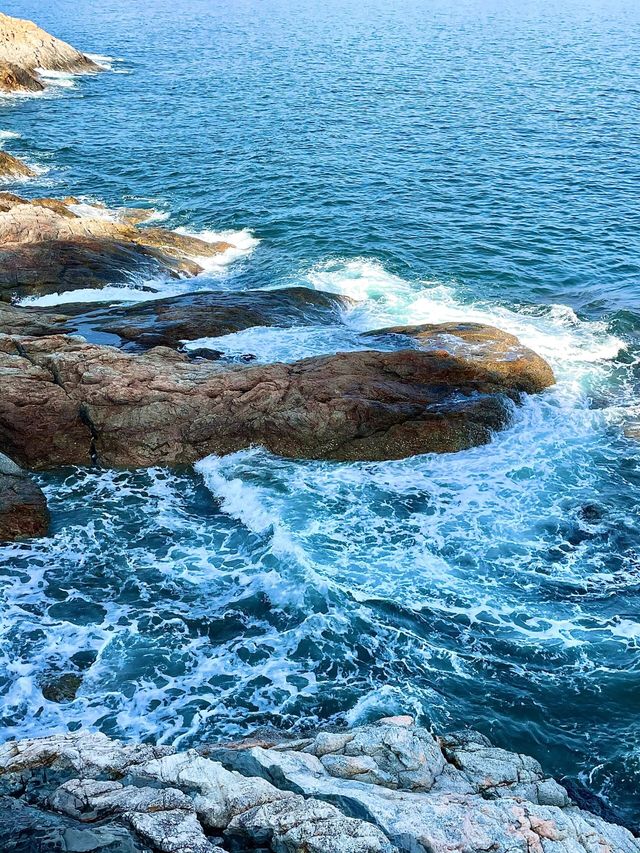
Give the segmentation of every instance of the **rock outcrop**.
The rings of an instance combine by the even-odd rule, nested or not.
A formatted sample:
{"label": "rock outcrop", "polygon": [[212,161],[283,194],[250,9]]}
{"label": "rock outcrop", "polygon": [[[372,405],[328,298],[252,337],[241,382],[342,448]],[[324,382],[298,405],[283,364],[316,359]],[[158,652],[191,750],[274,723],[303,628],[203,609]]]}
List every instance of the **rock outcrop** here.
{"label": "rock outcrop", "polygon": [[183,341],[229,334],[254,326],[287,326],[336,322],[344,309],[353,303],[349,298],[302,287],[292,287],[265,291],[212,291],[185,293],[174,297],[156,299],[132,305],[96,306],[79,303],[66,303],[61,311],[0,303],[0,333],[36,336],[80,331],[91,342],[102,342],[106,333],[120,339],[125,347],[135,351],[157,346],[180,347]]}
{"label": "rock outcrop", "polygon": [[534,759],[493,747],[485,737],[473,731],[436,738],[404,716],[347,731],[325,732],[295,741],[278,738],[177,752],[170,747],[122,744],[103,735],[84,732],[3,744],[0,753],[0,826],[13,822],[18,839],[39,826],[52,833],[75,829],[85,851],[100,849],[101,832],[165,853],[219,853],[224,850],[259,849],[276,853],[558,853],[640,853],[640,841],[627,830],[576,806],[561,785],[546,775]]}
{"label": "rock outcrop", "polygon": [[5,455],[0,452],[0,542],[45,535],[49,524],[49,516],[45,497],[41,489],[31,480],[27,474]]}
{"label": "rock outcrop", "polygon": [[518,338],[495,327],[476,323],[449,323],[391,327],[367,333],[367,337],[399,336],[413,338],[422,349],[434,352],[446,351],[454,358],[461,359],[470,364],[477,363],[483,374],[491,372],[496,382],[504,381],[517,384],[520,389],[529,393],[536,393],[553,384],[555,380],[551,367],[543,358],[520,342]]}
{"label": "rock outcrop", "polygon": [[43,91],[45,87],[38,75],[10,62],[0,61],[0,92],[20,92],[24,93],[28,92],[35,93]]}
{"label": "rock outcrop", "polygon": [[223,368],[212,362],[194,361],[162,346],[136,356],[111,347],[92,345],[74,337],[52,336],[34,338],[0,335],[0,378],[4,389],[0,402],[0,448],[26,466],[40,468],[64,464],[86,464],[93,460],[105,465],[130,466],[189,464],[211,453],[224,454],[258,444],[283,457],[343,460],[385,460],[429,452],[453,452],[490,441],[492,432],[505,426],[509,419],[511,401],[517,402],[522,392],[531,390],[530,378],[495,370],[492,361],[484,370],[481,362],[465,359],[442,350],[362,351],[252,367]]}
{"label": "rock outcrop", "polygon": [[227,242],[212,243],[157,227],[139,227],[139,211],[111,211],[99,206],[78,205],[75,199],[42,199],[26,200],[11,193],[0,193],[0,299],[7,301],[20,297],[102,286],[107,283],[128,281],[131,273],[146,270],[151,275],[161,273],[177,276],[192,276],[202,272],[203,268],[197,259],[212,258],[230,248]]}
{"label": "rock outcrop", "polygon": [[23,178],[32,177],[36,174],[34,170],[22,161],[4,151],[0,151],[0,180],[13,180]]}
{"label": "rock outcrop", "polygon": [[38,69],[76,73],[98,72],[100,68],[94,61],[68,44],[52,36],[32,22],[16,18],[0,13],[0,71],[5,89],[12,89],[37,91],[38,87],[29,80],[34,80],[42,87],[37,75]]}

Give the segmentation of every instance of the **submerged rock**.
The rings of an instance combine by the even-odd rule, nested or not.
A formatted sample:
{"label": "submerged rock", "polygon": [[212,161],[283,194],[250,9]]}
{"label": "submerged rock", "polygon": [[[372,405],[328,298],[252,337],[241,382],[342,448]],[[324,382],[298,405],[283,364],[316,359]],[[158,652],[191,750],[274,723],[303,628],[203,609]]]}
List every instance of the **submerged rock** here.
{"label": "submerged rock", "polygon": [[96,328],[113,334],[144,347],[161,346],[177,347],[183,341],[224,335],[256,326],[285,326],[305,323],[319,323],[337,319],[341,311],[352,302],[347,298],[302,287],[291,287],[274,290],[252,290],[236,292],[218,291],[186,294],[166,299],[160,299],[129,307],[110,309]]}
{"label": "submerged rock", "polygon": [[82,683],[82,678],[78,673],[70,672],[65,673],[49,674],[41,685],[41,691],[44,698],[55,703],[62,703],[72,701],[76,698],[77,692]]}
{"label": "submerged rock", "polygon": [[52,36],[31,21],[16,18],[0,13],[0,63],[7,63],[24,71],[35,72],[39,69],[78,73],[99,71],[100,67],[87,56],[64,42]]}
{"label": "submerged rock", "polygon": [[[15,793],[8,811],[24,808],[22,797],[41,810],[43,825],[73,820],[80,831],[87,823],[117,836],[125,826],[152,849],[166,853],[218,853],[218,842],[228,850],[258,849],[282,853],[462,853],[640,853],[640,842],[627,830],[575,806],[562,786],[547,776],[533,759],[493,747],[485,737],[472,731],[437,739],[405,718],[392,718],[349,731],[319,734],[295,741],[280,740],[261,747],[251,741],[206,749],[213,759],[193,749],[183,752],[144,745],[124,745],[98,734],[79,733],[5,744],[0,749],[0,786]],[[40,784],[45,769],[48,785]],[[0,824],[4,817],[0,800]]]}
{"label": "submerged rock", "polygon": [[126,211],[110,211],[98,206],[78,206],[75,199],[42,199],[26,200],[11,193],[0,193],[0,299],[10,301],[17,297],[46,294],[82,288],[102,287],[107,283],[125,281],[132,272],[146,270],[150,273],[193,276],[204,271],[196,259],[214,257],[230,248],[230,244],[223,242],[210,243],[194,237],[187,237],[166,229],[140,227],[129,221]]}
{"label": "submerged rock", "polygon": [[29,478],[27,474],[6,456],[0,452],[0,541],[10,541],[23,538],[46,535],[49,524],[49,516],[45,497],[41,489]]}
{"label": "submerged rock", "polygon": [[0,151],[0,179],[5,180],[13,180],[17,178],[21,178],[32,177],[36,174],[34,170],[22,161],[4,151]]}
{"label": "submerged rock", "polygon": [[429,452],[453,452],[490,441],[492,433],[508,423],[511,404],[530,383],[441,351],[355,352],[306,359],[295,363],[223,368],[215,362],[197,361],[160,346],[138,356],[60,335],[34,339],[0,336],[0,373],[4,392],[0,402],[0,447],[27,466],[36,467],[88,463],[92,460],[115,466],[191,463],[211,453],[224,454],[258,444],[284,457],[344,460],[385,460]]}

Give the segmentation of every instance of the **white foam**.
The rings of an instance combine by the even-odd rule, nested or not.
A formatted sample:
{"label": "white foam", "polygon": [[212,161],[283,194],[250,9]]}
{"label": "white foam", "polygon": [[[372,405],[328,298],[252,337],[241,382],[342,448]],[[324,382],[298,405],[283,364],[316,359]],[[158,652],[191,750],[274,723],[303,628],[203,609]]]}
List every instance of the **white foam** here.
{"label": "white foam", "polygon": [[18,300],[17,304],[25,306],[50,307],[60,305],[78,303],[127,302],[139,302],[177,295],[184,292],[189,292],[190,288],[180,286],[180,282],[167,278],[145,280],[138,288],[134,285],[108,285],[102,288],[84,288],[39,296],[27,297]]}
{"label": "white foam", "polygon": [[3,147],[2,143],[6,140],[11,139],[17,139],[21,138],[21,134],[14,131],[0,130],[0,147]]}
{"label": "white foam", "polygon": [[192,260],[197,263],[208,273],[219,271],[233,263],[252,254],[260,242],[249,229],[216,231],[208,229],[198,231],[182,227],[175,229],[178,233],[197,238],[212,244],[223,242],[231,244],[230,248],[214,257],[193,255]]}
{"label": "white foam", "polygon": [[258,326],[222,336],[202,338],[183,343],[186,350],[202,348],[216,349],[231,357],[236,357],[248,354],[254,355],[259,363],[290,362],[316,355],[367,349],[371,348],[371,343],[355,332],[342,325],[332,326],[299,326],[287,328]]}
{"label": "white foam", "polygon": [[412,283],[387,272],[382,264],[364,259],[339,260],[315,266],[306,276],[306,282],[314,288],[344,295],[362,301],[361,305],[346,318],[352,327],[367,331],[386,326],[454,322],[475,322],[495,326],[514,335],[549,361],[567,386],[580,379],[592,366],[614,358],[625,346],[625,342],[608,332],[605,322],[581,321],[569,306],[553,305],[518,310],[494,303],[461,301],[454,286],[431,281],[419,281]]}
{"label": "white foam", "polygon": [[75,88],[75,79],[77,75],[69,72],[37,68],[36,72],[46,85],[63,88]]}

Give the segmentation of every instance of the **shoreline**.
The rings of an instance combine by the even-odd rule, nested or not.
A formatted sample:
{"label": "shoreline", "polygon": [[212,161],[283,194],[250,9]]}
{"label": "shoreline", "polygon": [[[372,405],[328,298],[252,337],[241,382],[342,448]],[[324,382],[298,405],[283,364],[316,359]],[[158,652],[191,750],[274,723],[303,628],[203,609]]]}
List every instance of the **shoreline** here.
{"label": "shoreline", "polygon": [[499,853],[638,853],[640,842],[627,830],[577,806],[564,787],[544,773],[536,760],[495,747],[483,735],[469,730],[436,738],[405,715],[346,730],[317,732],[305,737],[259,736],[228,744],[208,745],[182,752],[171,748],[119,743],[102,735],[79,732],[0,745],[0,803],[8,804],[23,834],[43,820],[52,840],[73,828],[83,851],[99,850],[114,828],[121,844],[128,835],[164,853],[217,853],[264,848],[285,853],[466,853],[489,850]]}
{"label": "shoreline", "polygon": [[[291,747],[290,743],[272,744],[267,750],[274,750],[277,756],[271,753],[267,757],[273,764],[261,765],[253,750],[243,746],[235,750],[238,756],[251,753],[252,770],[265,775],[251,777],[280,782],[285,779],[284,791],[295,790],[298,786],[306,799],[303,804],[296,800],[296,808],[303,809],[294,821],[295,826],[282,830],[287,825],[286,809],[277,817],[259,811],[265,808],[265,803],[255,804],[234,815],[225,826],[212,826],[201,815],[210,813],[198,809],[197,798],[192,797],[194,785],[198,785],[190,777],[188,782],[172,781],[180,795],[176,794],[173,787],[169,800],[174,797],[174,808],[157,808],[157,802],[151,799],[153,805],[145,812],[143,809],[131,813],[108,798],[112,795],[117,799],[122,795],[128,801],[132,791],[126,791],[124,795],[119,787],[98,790],[90,785],[78,793],[76,789],[65,789],[75,804],[70,806],[61,793],[55,801],[58,805],[64,803],[68,814],[81,819],[82,809],[77,806],[78,797],[84,806],[94,808],[92,797],[97,797],[96,803],[107,810],[106,813],[119,815],[116,821],[119,830],[131,826],[140,838],[155,846],[154,849],[178,853],[178,851],[212,851],[216,849],[205,833],[222,829],[230,834],[225,842],[231,845],[230,849],[239,849],[240,838],[248,847],[267,839],[265,843],[273,845],[271,850],[373,851],[401,850],[415,853],[416,850],[440,851],[487,849],[486,843],[491,845],[489,849],[511,851],[527,851],[527,853],[574,852],[577,848],[571,845],[578,843],[590,853],[605,853],[607,850],[626,852],[640,850],[640,843],[624,831],[617,831],[599,817],[589,812],[574,812],[567,793],[554,781],[543,777],[535,761],[490,747],[483,737],[469,741],[474,746],[468,748],[448,747],[456,760],[449,760],[442,745],[447,742],[446,737],[437,743],[444,761],[437,775],[443,774],[455,779],[451,788],[442,790],[449,799],[446,799],[446,810],[438,812],[432,802],[427,806],[440,816],[425,818],[419,829],[414,829],[409,817],[421,805],[427,808],[425,797],[434,786],[422,782],[415,790],[408,783],[397,783],[395,789],[380,781],[384,774],[379,774],[379,749],[385,750],[385,767],[397,759],[402,764],[391,748],[383,747],[376,740],[375,727],[355,730],[354,738],[372,739],[377,744],[370,753],[365,751],[349,757],[359,759],[348,766],[357,766],[356,775],[378,774],[373,782],[350,779],[339,774],[349,762],[333,762],[335,773],[328,771],[326,765],[332,761],[320,762],[330,779],[325,779],[326,785],[338,785],[331,780],[342,779],[335,791],[327,793],[330,789],[315,788],[291,771],[291,777],[287,777],[290,767],[281,765],[279,756],[285,755],[291,761],[308,754],[309,742],[298,748]],[[22,333],[9,325],[19,315],[19,323],[26,323],[27,314],[19,314],[19,311],[3,322],[8,324],[0,328],[7,376],[17,376],[21,369],[31,383],[37,373],[48,393],[56,396],[48,411],[59,415],[62,406],[58,398],[72,398],[74,407],[65,410],[63,420],[58,423],[47,414],[45,395],[36,401],[33,410],[44,416],[38,426],[40,438],[51,433],[60,434],[65,432],[65,424],[74,427],[66,434],[65,440],[72,436],[70,443],[52,455],[40,455],[21,441],[25,432],[24,414],[5,432],[0,450],[9,452],[11,458],[28,467],[48,467],[59,464],[82,462],[108,465],[132,465],[175,464],[191,462],[209,452],[225,452],[228,447],[233,451],[238,449],[232,438],[224,438],[221,444],[208,443],[210,436],[205,434],[185,438],[187,427],[180,424],[180,435],[174,440],[174,445],[165,455],[155,455],[157,446],[165,447],[169,428],[164,419],[157,436],[150,440],[151,451],[145,446],[136,450],[135,436],[152,432],[153,423],[142,419],[139,411],[158,402],[166,402],[168,398],[173,406],[172,389],[167,387],[167,378],[177,387],[176,398],[184,395],[184,389],[188,386],[189,393],[211,380],[204,397],[217,398],[225,395],[218,389],[220,366],[208,362],[216,362],[218,357],[204,354],[197,350],[195,355],[184,355],[175,351],[183,341],[182,332],[167,331],[167,340],[159,342],[165,352],[154,354],[153,344],[150,358],[140,350],[125,356],[122,350],[90,343],[85,346],[70,337],[60,335],[47,323],[54,325],[68,322],[64,305],[43,309],[29,309],[31,322],[43,323],[44,334],[32,330]],[[445,363],[453,378],[448,373],[446,380],[458,395],[462,389],[469,398],[479,394],[484,397],[490,394],[506,395],[517,402],[519,394],[538,393],[553,383],[553,375],[550,378],[544,360],[529,350],[521,357],[531,365],[535,357],[540,359],[530,373],[526,370],[517,379],[522,383],[510,386],[499,381],[499,374],[503,371],[502,360],[495,355],[503,341],[495,335],[499,330],[493,329],[490,344],[495,349],[482,353],[485,360],[489,359],[489,365],[483,363],[479,369],[477,359],[469,356],[469,349],[460,354],[460,341],[467,343],[471,334],[471,346],[478,346],[478,335],[482,338],[487,333],[478,329],[435,329],[400,327],[367,331],[366,335],[400,336],[408,340],[429,339],[428,351],[431,355],[403,356],[401,359],[381,357],[382,352],[373,348],[378,355],[372,368],[368,362],[363,365],[361,356],[333,362],[327,373],[319,373],[318,386],[323,388],[340,380],[343,365],[347,364],[349,375],[356,372],[359,383],[365,384],[361,399],[358,399],[357,413],[352,417],[356,427],[339,434],[338,442],[313,445],[304,433],[290,455],[293,458],[397,459],[398,448],[400,457],[445,448],[445,453],[491,440],[492,430],[501,428],[506,421],[493,403],[479,412],[475,405],[470,411],[470,426],[466,432],[457,432],[447,424],[447,432],[440,441],[428,445],[427,439],[418,434],[422,420],[413,414],[408,420],[405,412],[410,403],[424,410],[425,398],[412,399],[414,377],[423,367],[427,373],[433,371],[433,365]],[[287,456],[285,444],[279,439],[283,436],[294,446],[294,426],[302,421],[308,408],[317,399],[324,405],[326,401],[317,393],[291,383],[290,373],[303,372],[302,362],[294,362],[292,368],[279,372],[263,370],[253,384],[239,386],[238,396],[251,395],[260,398],[256,408],[250,408],[244,417],[247,423],[254,423],[258,418],[270,422],[266,432],[247,433],[246,440],[239,447],[252,446],[254,443],[268,446],[271,435],[276,434],[278,440],[273,439],[273,451]],[[150,259],[171,269],[176,276],[197,275],[202,268],[190,253],[199,248],[204,253],[208,252],[198,240],[165,229],[138,229],[135,233],[146,231],[145,238],[149,238],[153,230],[159,245],[144,244],[141,254],[145,256],[145,262]],[[402,807],[400,820],[406,822],[406,829],[399,831],[397,823],[388,823],[376,813],[377,817],[363,819],[355,816],[361,806],[366,811],[368,806],[361,803],[351,811],[335,804],[343,804],[343,798],[354,797],[354,802],[359,803],[358,797],[363,791],[359,787],[357,796],[352,790],[343,790],[343,785],[369,785],[373,788],[382,787],[384,791],[407,791],[407,797],[420,797],[420,800],[409,799]],[[364,400],[369,402],[381,374],[385,376],[394,371],[401,378],[398,386],[392,389],[393,404],[401,414],[386,414],[384,419],[366,422],[366,416],[363,417]],[[502,771],[515,774],[515,778],[490,778],[481,781],[478,775],[470,778],[463,761],[457,753],[472,753],[489,749],[490,754],[483,755],[483,762],[495,761],[503,765]],[[126,432],[127,424],[121,419],[122,404],[129,405],[130,382],[139,382],[140,386],[156,383],[159,396],[150,401],[139,387],[136,391],[142,401],[140,409],[133,409],[130,437],[116,441],[115,435]],[[88,360],[95,359],[93,367],[98,375],[112,370],[115,376],[114,384],[107,387],[103,397],[91,398],[85,396],[85,378],[77,364],[85,365]],[[125,255],[129,258],[133,254],[136,263],[140,260],[137,256],[139,237],[130,237],[139,223],[133,219],[122,225],[130,230],[117,236],[123,239],[124,253],[119,245],[114,262],[113,258],[108,259],[106,277],[119,265]],[[62,219],[72,220],[72,202],[57,200],[45,200],[52,204],[42,206],[37,214],[38,229],[46,219],[47,227],[50,227],[53,217],[51,214],[59,215]],[[50,751],[43,766],[55,767],[57,762],[69,761],[74,770],[82,771],[79,779],[96,783],[104,783],[103,772],[108,776],[114,772],[112,767],[105,771],[103,767],[95,778],[81,760],[80,764],[74,758],[51,757]],[[135,308],[123,319],[120,315],[105,328],[110,335],[113,328],[125,329],[121,342],[128,339],[125,335],[139,335],[139,327],[148,335],[148,328],[137,317]],[[414,728],[407,720],[382,723],[393,735],[403,741],[403,731],[419,732],[417,739],[433,748],[436,765],[441,766],[436,747],[429,740],[430,735]],[[90,240],[101,239],[100,232],[84,229],[74,249],[73,242],[76,239],[72,226],[68,226],[72,230],[57,232],[55,239],[72,244],[72,252],[79,246],[84,252]],[[281,398],[298,395],[304,401],[300,409],[293,408],[288,419],[278,421],[274,412],[280,412]],[[352,386],[340,387],[335,409],[329,412],[329,417],[333,417],[336,411],[339,413],[331,429],[338,431],[338,423],[353,416],[340,408],[340,399],[353,395]],[[178,416],[192,426],[196,411],[207,411],[202,398],[196,398],[195,408],[188,408]],[[337,811],[324,812],[317,806],[318,811],[309,817],[308,804],[317,795],[320,803],[332,802]],[[265,387],[276,385],[280,392],[272,407],[266,409],[261,408],[266,397]],[[115,402],[119,412],[111,424],[109,420],[111,413],[101,422],[96,413],[105,414],[105,400]],[[13,402],[24,402],[26,384],[13,387],[9,381],[6,386],[15,399]],[[236,762],[231,749],[223,760],[244,774],[247,768],[239,758]],[[321,426],[327,416],[324,409],[310,427],[305,428],[314,435],[321,432]],[[517,339],[506,342],[509,363],[512,365],[512,354],[522,347]],[[421,754],[415,772],[429,775],[429,762]],[[473,825],[467,835],[446,835],[460,831],[450,827],[463,826],[468,817]],[[38,523],[42,524],[43,510],[39,495],[29,492],[29,501],[35,501],[38,508]],[[390,387],[386,383],[379,399],[374,399],[375,409],[384,402],[387,406]],[[447,349],[440,337],[452,335],[458,339],[454,351]],[[103,742],[94,744],[99,751],[102,749],[116,753],[123,750],[118,744],[109,746]],[[49,814],[65,813],[47,801],[37,802]],[[231,368],[236,371],[231,378],[234,383],[239,375],[239,370],[244,371],[243,376],[249,376],[249,371],[260,369],[243,366]],[[379,443],[377,438],[382,430],[398,429],[391,433],[390,439]],[[4,466],[11,470],[6,476],[15,478],[28,476],[12,469],[8,459]],[[91,752],[93,746],[86,747],[87,765],[98,766]],[[243,419],[230,426],[234,434],[242,430]],[[333,733],[334,740],[327,734],[324,739],[336,743],[335,738],[344,740],[345,734]],[[332,827],[328,834],[313,823],[320,825],[325,820]],[[16,803],[22,802],[29,809],[33,803],[11,794]],[[224,428],[216,421],[215,436],[218,442]],[[349,846],[336,846],[336,838],[350,839]],[[542,795],[551,801],[540,802],[539,788],[542,785],[547,794]],[[168,781],[161,773],[154,778],[154,784]],[[227,406],[236,407],[236,397],[227,398]],[[162,813],[178,811],[163,823]],[[210,253],[212,255],[235,247],[227,245]],[[306,835],[296,835],[296,827],[304,826]],[[0,755],[7,755],[7,744],[0,748]],[[265,802],[283,802],[292,798],[280,798]],[[393,798],[387,793],[380,797],[386,802]],[[151,319],[151,328],[157,327],[157,317]],[[130,747],[134,754],[136,749],[145,752],[146,747]],[[326,304],[327,312],[334,311],[335,305]],[[434,400],[441,409],[444,401],[441,398]],[[110,231],[106,242],[113,243],[113,234]],[[241,817],[251,811],[251,821]],[[206,337],[211,331],[209,328],[206,334],[198,334],[197,338]],[[166,840],[173,837],[173,832],[179,840],[176,842]],[[90,245],[91,252],[97,252],[96,244]],[[237,325],[237,306],[234,325],[229,327],[235,329]],[[421,379],[420,385],[428,385],[428,379]],[[180,307],[181,296],[173,297]],[[142,373],[137,377],[136,370],[142,365]],[[334,755],[330,750],[319,758]],[[28,428],[32,430],[34,421],[30,418]],[[130,766],[125,764],[126,776],[130,773]],[[527,777],[526,782],[519,778],[521,772]],[[24,205],[33,208],[33,199]],[[29,752],[32,746],[18,747]],[[433,404],[434,399],[427,397],[427,404]],[[429,423],[430,436],[433,430],[433,422]],[[29,771],[37,769],[38,765],[26,768]],[[460,409],[456,408],[455,415],[459,419]],[[526,792],[518,786],[530,786]],[[515,847],[507,846],[515,838]],[[70,353],[65,365],[65,351]],[[364,379],[357,372],[362,367]],[[321,772],[317,765],[314,765],[316,774]],[[12,299],[16,291],[8,290]],[[2,494],[0,494],[0,511],[2,510]],[[49,346],[46,342],[50,338],[54,342]],[[78,749],[72,745],[70,754]],[[59,315],[54,321],[49,315]],[[262,783],[252,783],[261,789]],[[239,328],[250,328],[252,326],[240,325]],[[183,386],[181,376],[187,377]],[[343,756],[339,749],[335,756]],[[134,766],[140,763],[137,759],[133,761]],[[462,770],[456,763],[463,762]],[[205,797],[209,794],[200,792],[200,796]],[[318,292],[324,298],[330,295]],[[91,280],[85,275],[84,283]],[[37,752],[41,747],[32,745]],[[34,70],[25,67],[26,73]],[[332,367],[338,364],[335,374]],[[107,819],[107,826],[110,825],[111,817]],[[87,66],[86,71],[96,70]],[[193,302],[193,294],[187,294]],[[361,391],[361,385],[358,384],[357,391]],[[504,796],[504,789],[510,792]],[[499,805],[485,805],[487,802]],[[100,830],[106,824],[100,823]],[[381,831],[381,824],[387,828]],[[405,351],[415,353],[415,349]],[[217,754],[221,747],[214,750]],[[229,827],[235,821],[230,832]],[[437,378],[442,381],[442,374]],[[207,412],[210,419],[213,415]]]}

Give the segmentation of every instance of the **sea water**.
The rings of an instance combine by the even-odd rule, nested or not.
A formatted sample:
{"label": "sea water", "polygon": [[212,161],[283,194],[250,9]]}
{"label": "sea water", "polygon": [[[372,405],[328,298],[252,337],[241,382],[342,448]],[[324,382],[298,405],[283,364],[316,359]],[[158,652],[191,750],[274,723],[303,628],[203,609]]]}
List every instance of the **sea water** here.
{"label": "sea water", "polygon": [[[30,195],[77,195],[84,204],[147,206],[172,227],[239,246],[190,282],[160,279],[34,300],[41,306],[85,301],[129,302],[201,289],[239,290],[300,285],[350,296],[357,302],[327,326],[254,329],[185,345],[210,346],[232,361],[248,354],[263,362],[370,347],[360,332],[397,324],[470,320],[509,330],[551,362],[559,382],[546,393],[528,399],[490,444],[457,454],[354,464],[282,460],[257,447],[178,471],[65,469],[39,475],[53,513],[52,537],[4,547],[0,552],[0,680],[3,739],[90,726],[114,735],[184,745],[247,732],[262,724],[305,727],[407,712],[440,732],[472,725],[502,746],[535,755],[549,771],[600,795],[630,827],[640,825],[640,445],[632,433],[639,421],[640,285],[638,5],[625,1],[508,3],[497,0],[368,1],[126,0],[18,0],[5,8],[100,56],[109,73],[58,80],[45,96],[0,101],[1,146],[48,170],[18,191]],[[67,671],[82,676],[75,700],[60,704],[43,698],[42,687]]]}

